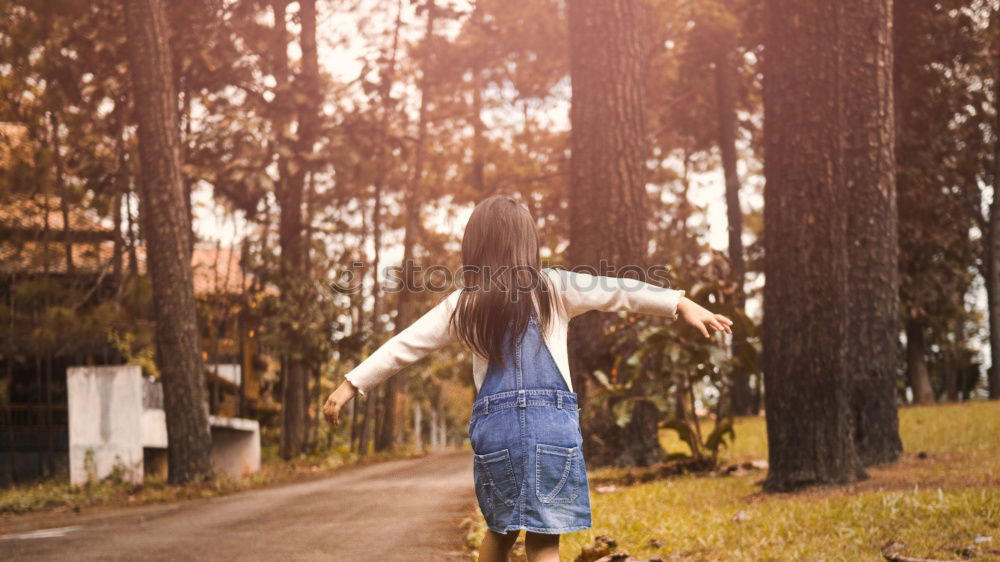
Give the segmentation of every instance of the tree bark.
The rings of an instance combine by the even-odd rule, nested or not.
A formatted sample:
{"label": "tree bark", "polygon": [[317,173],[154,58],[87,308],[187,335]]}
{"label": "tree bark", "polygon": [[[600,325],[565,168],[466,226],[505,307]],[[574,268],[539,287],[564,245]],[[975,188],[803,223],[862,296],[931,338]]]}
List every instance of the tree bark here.
{"label": "tree bark", "polygon": [[[646,266],[648,242],[644,161],[648,151],[645,127],[645,51],[640,31],[641,3],[636,0],[576,0],[569,2],[570,74],[572,83],[570,189],[569,205],[570,223],[569,265],[601,276],[613,273],[604,267]],[[627,426],[621,429],[614,423],[608,404],[595,406],[596,415],[587,433],[588,458],[596,464],[647,465],[659,461],[663,454],[657,438],[657,419],[640,407]],[[599,341],[612,315],[593,312],[582,315],[571,329],[571,359],[575,376],[574,388],[585,404],[587,381],[597,369],[609,372],[613,358]]]}
{"label": "tree bark", "polygon": [[994,73],[993,80],[994,91],[993,158],[993,198],[991,204],[985,244],[986,278],[985,283],[987,289],[991,353],[991,366],[988,372],[988,391],[990,400],[1000,400],[1000,8],[993,8],[990,14],[990,30],[993,38],[992,51]]}
{"label": "tree bark", "polygon": [[906,352],[908,381],[913,393],[913,403],[922,405],[933,404],[935,400],[934,392],[930,380],[926,359],[926,346],[924,332],[924,327],[917,319],[911,319],[906,322],[906,333],[907,341]]}
{"label": "tree bark", "polygon": [[984,281],[987,297],[991,365],[988,370],[988,390],[990,399],[996,399],[1000,398],[1000,347],[1000,208],[997,187],[994,187],[994,203],[990,208],[990,214],[984,242],[984,265],[985,277]]}
{"label": "tree bark", "polygon": [[397,5],[397,13],[389,63],[380,85],[380,95],[382,106],[382,112],[379,128],[380,141],[376,146],[375,159],[379,167],[375,177],[372,215],[373,235],[372,298],[371,332],[376,335],[381,332],[382,301],[379,280],[379,272],[381,261],[382,223],[382,196],[388,173],[389,165],[386,148],[389,140],[390,117],[395,108],[395,104],[390,92],[394,81],[399,42],[399,35],[402,24],[402,1],[398,0]]}
{"label": "tree bark", "polygon": [[414,452],[419,453],[423,451],[422,426],[422,410],[419,401],[414,401],[412,406],[413,410],[413,442]]}
{"label": "tree bark", "polygon": [[189,233],[182,187],[176,94],[173,90],[172,69],[167,38],[168,32],[163,3],[159,0],[125,0],[126,30],[129,46],[130,66],[138,127],[143,215],[148,252],[148,265],[153,287],[157,364],[162,376],[169,448],[168,455],[169,481],[175,484],[184,483],[209,474],[211,445],[199,335],[196,317],[191,265],[188,259]]}
{"label": "tree bark", "polygon": [[844,164],[841,142],[845,128],[841,95],[845,77],[840,56],[842,17],[837,3],[790,0],[765,0],[765,176],[765,262],[763,362],[770,470],[763,486],[766,492],[784,492],[815,484],[840,484],[866,478],[853,441],[849,392],[851,379],[847,359],[849,304],[848,300],[847,195],[842,176]]}
{"label": "tree bark", "polygon": [[[317,42],[317,0],[299,0],[300,46],[302,51],[300,72],[295,81],[296,89],[303,94],[299,101],[297,134],[295,156],[296,166],[292,175],[290,188],[298,193],[299,209],[302,209],[302,201],[309,197],[306,209],[311,211],[316,172],[314,162],[315,145],[319,139],[322,127],[322,107],[323,97],[320,78]],[[310,275],[309,250],[311,246],[312,228],[312,213],[308,213],[303,217],[300,210],[298,230],[301,238],[297,250],[298,274],[305,282],[303,286],[304,292],[297,301],[299,306],[313,301],[317,296],[308,282]],[[302,438],[295,453],[302,453],[310,446],[310,433],[309,405],[310,401],[309,381],[313,379],[318,390],[320,376],[318,368],[303,360],[297,392],[302,395],[296,398],[301,402],[298,422],[303,424]]]}
{"label": "tree bark", "polygon": [[839,28],[844,80],[842,108],[844,114],[842,180],[848,199],[847,207],[849,311],[848,372],[852,378],[851,389],[855,445],[863,466],[896,461],[903,450],[899,435],[896,394],[899,348],[899,260],[894,146],[895,136],[893,92],[892,10],[890,0],[844,0],[839,3],[843,19]]}
{"label": "tree bark", "polygon": [[[404,195],[404,205],[403,276],[404,282],[408,284],[413,280],[414,264],[414,249],[420,226],[419,217],[421,202],[420,192],[423,181],[426,156],[426,142],[431,81],[426,77],[431,68],[426,54],[422,64],[422,75],[420,81],[420,99],[418,115],[418,126],[412,175]],[[397,415],[397,395],[403,382],[402,377],[391,377],[384,385],[383,405],[384,417],[376,443],[376,450],[385,450],[392,447]],[[407,287],[399,293],[394,332],[398,334],[415,320],[413,293]],[[424,43],[428,46],[434,38],[437,9],[433,0],[427,5],[427,19]],[[429,53],[432,49],[425,49],[424,53]]]}
{"label": "tree bark", "polygon": [[368,454],[374,427],[375,407],[379,395],[376,388],[370,390],[365,400],[363,419],[361,425],[359,438],[358,453],[360,457],[364,457]]}
{"label": "tree bark", "polygon": [[[720,38],[720,44],[717,50],[715,65],[716,100],[718,116],[718,140],[725,179],[728,224],[729,254],[732,281],[737,285],[737,308],[742,310],[745,306],[745,266],[742,238],[742,213],[739,196],[741,187],[738,172],[738,161],[736,144],[737,128],[736,110],[733,91],[736,72],[733,59],[734,51],[728,40],[724,41]],[[730,397],[730,413],[737,416],[756,415],[757,411],[752,397],[749,372],[741,368],[733,373]],[[741,332],[734,330],[731,349],[734,356],[739,356],[741,348],[747,344]]]}
{"label": "tree bark", "polygon": [[[483,91],[485,87],[485,82],[482,68],[476,67],[471,69],[472,75],[472,92],[471,123],[473,131],[472,148],[471,183],[476,193],[485,196],[486,192],[485,177],[485,125],[482,118],[483,108]],[[481,8],[477,6],[474,11],[472,17],[481,25],[482,15]]]}
{"label": "tree bark", "polygon": [[[74,272],[74,264],[72,248],[72,230],[70,222],[68,197],[69,193],[66,185],[64,172],[59,129],[60,125],[59,120],[55,112],[49,113],[52,138],[52,153],[55,181],[59,197],[59,205],[62,223],[62,237],[66,271],[68,275],[72,276]],[[49,251],[48,245],[44,251]]]}
{"label": "tree bark", "polygon": [[[380,87],[381,102],[383,106],[380,127],[381,142],[376,148],[376,157],[379,167],[374,185],[373,226],[374,251],[373,268],[373,284],[372,333],[377,335],[382,331],[381,322],[382,302],[378,276],[380,265],[380,249],[382,237],[381,217],[382,205],[382,195],[385,185],[389,167],[386,148],[389,141],[390,117],[395,108],[395,103],[391,96],[391,91],[394,80],[399,47],[400,32],[402,25],[402,2],[397,2],[397,10],[389,62]],[[394,377],[386,382],[383,408],[386,414],[376,440],[376,450],[390,449],[394,444],[396,397],[401,382]],[[406,306],[406,297],[402,297],[402,305]],[[411,226],[408,221],[406,225],[407,230]],[[397,324],[397,332],[402,329]],[[404,255],[406,250],[404,240]]]}
{"label": "tree bark", "polygon": [[[278,168],[277,197],[280,209],[279,226],[282,313],[291,318],[306,299],[305,288],[306,243],[304,239],[303,207],[306,169],[301,154],[307,142],[310,150],[315,138],[317,115],[299,121],[298,139],[292,139],[287,115],[294,115],[295,107],[288,61],[287,0],[274,0],[271,4],[274,20],[274,35],[275,121]],[[282,391],[282,429],[280,451],[282,458],[289,459],[303,452],[305,448],[308,424],[308,368],[297,344],[303,337],[287,319],[281,327],[287,347],[284,365]],[[312,2],[311,23],[308,20],[310,2],[302,2],[302,17],[303,75],[306,89],[314,88],[307,78],[310,68],[315,75],[315,4]],[[313,53],[312,62],[306,60],[306,51],[311,43]],[[311,98],[314,93],[308,92],[305,97]],[[290,151],[293,157],[285,156]]]}

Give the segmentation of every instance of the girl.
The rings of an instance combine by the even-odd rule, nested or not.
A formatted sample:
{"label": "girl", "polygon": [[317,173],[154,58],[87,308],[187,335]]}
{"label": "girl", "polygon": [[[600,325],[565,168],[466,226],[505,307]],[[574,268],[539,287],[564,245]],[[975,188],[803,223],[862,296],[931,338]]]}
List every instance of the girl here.
{"label": "girl", "polygon": [[589,310],[642,312],[677,318],[678,313],[708,338],[710,330],[731,333],[731,320],[712,313],[683,296],[683,292],[637,281],[540,268],[539,246],[535,223],[527,208],[508,196],[492,196],[478,204],[468,222],[462,242],[463,288],[455,291],[418,320],[384,344],[345,376],[347,380],[332,393],[323,409],[330,423],[339,424],[339,410],[357,394],[362,395],[407,365],[457,339],[473,351],[473,373],[477,394],[468,431],[474,455],[474,480],[478,503],[489,528],[480,550],[480,561],[505,560],[521,529],[525,531],[526,554],[530,561],[558,560],[559,534],[591,528],[589,490],[583,455],[576,394],[572,390],[567,350],[567,321]]}

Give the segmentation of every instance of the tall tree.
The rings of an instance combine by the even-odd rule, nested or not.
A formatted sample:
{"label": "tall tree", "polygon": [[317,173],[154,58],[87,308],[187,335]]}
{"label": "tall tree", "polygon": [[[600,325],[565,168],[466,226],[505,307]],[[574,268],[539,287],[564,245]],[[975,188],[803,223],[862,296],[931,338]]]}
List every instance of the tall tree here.
{"label": "tall tree", "polygon": [[[282,363],[282,410],[281,457],[288,459],[305,451],[308,422],[308,370],[302,347],[305,337],[301,323],[296,321],[297,312],[308,299],[308,285],[305,281],[307,242],[304,237],[303,207],[305,190],[306,160],[298,156],[308,144],[308,151],[316,141],[318,112],[302,117],[294,134],[291,127],[297,114],[297,84],[293,83],[288,55],[289,34],[287,27],[288,0],[272,0],[271,5],[274,19],[273,38],[273,74],[276,81],[273,118],[278,165],[277,200],[280,208],[279,225],[279,241],[281,249],[281,296],[283,320],[282,331],[288,344]],[[317,73],[315,54],[315,3],[305,2],[313,10],[301,9],[303,56],[307,55],[306,45],[311,45],[312,61],[303,60],[302,74],[307,78],[303,98],[309,100],[314,97],[315,79],[311,84],[306,73]],[[309,101],[308,105],[315,111],[318,102]],[[311,22],[305,21],[311,12]]]}
{"label": "tall tree", "polygon": [[[714,82],[716,128],[714,138],[719,150],[725,184],[725,194],[728,228],[728,256],[730,264],[730,280],[735,286],[735,308],[743,310],[746,304],[745,284],[746,270],[743,241],[743,213],[740,201],[741,182],[738,170],[739,156],[737,146],[739,127],[737,112],[737,91],[740,79],[740,52],[738,40],[742,19],[735,13],[746,8],[735,6],[733,2],[699,3],[699,12],[696,16],[696,36],[687,50],[703,52],[687,53],[688,58],[704,58],[704,62],[712,65]],[[756,415],[757,407],[750,384],[751,373],[745,366],[739,365],[732,374],[728,408],[733,415]],[[748,345],[744,330],[735,330],[732,339],[732,355],[737,358],[743,354],[743,348]]]}
{"label": "tall tree", "polygon": [[[648,236],[646,225],[646,172],[644,162],[648,150],[645,127],[645,47],[640,30],[642,4],[637,0],[575,0],[568,3],[570,50],[570,74],[572,83],[570,188],[569,207],[570,229],[569,261],[572,267],[606,275],[602,264],[617,268],[646,265]],[[647,465],[659,461],[663,453],[658,438],[659,411],[653,403],[637,398],[631,419],[623,429],[612,421],[613,402],[593,406],[597,416],[591,430],[589,458],[598,464]],[[588,377],[599,369],[609,373],[613,358],[599,342],[610,315],[591,311],[578,319],[571,336],[576,392],[585,397]]]}
{"label": "tall tree", "polygon": [[988,395],[990,399],[1000,400],[1000,6],[995,5],[990,11],[989,36],[993,38],[987,49],[993,71],[993,104],[994,120],[992,128],[993,136],[993,156],[992,179],[993,195],[985,230],[987,240],[984,244],[985,282],[987,290],[990,335],[991,361],[988,379]]}
{"label": "tall tree", "polygon": [[840,89],[850,87],[842,65],[841,31],[844,26],[840,3],[791,0],[765,0],[764,104],[765,108],[765,262],[763,364],[770,469],[763,488],[769,492],[786,491],[813,484],[851,482],[866,477],[853,443],[848,362],[848,319],[850,315],[848,285],[847,191],[843,182],[845,122]]}
{"label": "tall tree", "polygon": [[[970,313],[960,297],[970,291],[979,247],[969,233],[976,225],[989,240],[988,218],[982,216],[979,207],[981,196],[968,188],[983,183],[985,119],[973,108],[984,107],[984,102],[976,99],[978,73],[969,66],[975,52],[981,50],[976,25],[964,12],[963,0],[895,0],[894,5],[894,89],[901,315],[906,335],[906,372],[914,403],[925,404],[935,401],[935,387],[930,376],[940,370],[927,363],[934,359],[935,350],[953,349],[955,326],[969,321]],[[989,258],[984,257],[984,278],[989,279]],[[969,205],[968,195],[976,197],[975,205]],[[990,296],[990,283],[985,284]]]}
{"label": "tall tree", "polygon": [[840,129],[843,157],[839,182],[848,199],[847,211],[849,312],[847,372],[852,379],[850,390],[855,446],[864,466],[897,460],[902,451],[898,428],[896,390],[899,332],[899,290],[894,132],[892,41],[892,2],[884,0],[844,0],[839,3],[842,19],[838,37],[843,77]]}
{"label": "tall tree", "polygon": [[[736,73],[733,59],[736,54],[729,41],[721,42],[717,50],[715,67],[716,99],[718,114],[718,140],[725,178],[729,244],[728,255],[732,270],[731,277],[736,286],[737,307],[742,310],[746,305],[745,284],[745,266],[742,236],[742,209],[740,203],[740,181],[737,165],[737,124],[734,88]],[[740,368],[733,375],[733,387],[731,397],[731,410],[733,415],[753,415],[757,414],[750,387],[750,373]],[[747,344],[742,333],[734,335],[732,345],[734,357],[740,355],[740,347]]]}
{"label": "tall tree", "polygon": [[[404,192],[404,238],[403,257],[404,279],[412,272],[413,251],[419,211],[416,195],[422,180],[427,122],[427,70],[425,65],[421,86],[414,168],[411,179]],[[381,87],[382,113],[380,127],[382,142],[376,149],[380,164],[375,186],[376,195],[374,217],[375,235],[375,269],[379,268],[379,246],[381,242],[381,224],[380,220],[381,194],[386,181],[387,167],[381,160],[387,155],[385,150],[389,135],[389,120],[395,105],[391,97],[391,89],[394,82],[402,21],[402,4],[397,2],[397,12],[393,32],[390,56]],[[397,429],[397,396],[404,381],[403,377],[393,377],[384,385],[383,402],[383,419],[375,444],[376,450],[387,450],[393,446]],[[395,321],[395,332],[399,333],[414,320],[412,312],[412,295],[407,289],[399,294],[397,317]],[[425,45],[432,38],[435,15],[433,1],[427,7],[427,23]],[[376,270],[376,283],[373,289],[373,330],[380,330],[380,320],[374,316],[378,314],[379,300]]]}
{"label": "tall tree", "polygon": [[[295,150],[295,164],[290,187],[300,192],[300,206],[303,198],[308,200],[307,209],[315,202],[315,177],[318,172],[315,154],[323,122],[321,105],[323,101],[317,45],[317,0],[299,0],[299,10],[301,61],[300,70],[296,80],[296,88],[301,94],[296,98],[298,123]],[[319,386],[318,367],[305,361],[297,382],[296,400],[301,400],[296,405],[298,416],[297,422],[305,425],[306,429],[295,452],[303,452],[308,445],[309,409],[309,378],[315,378],[317,390]],[[302,238],[299,244],[297,261],[301,264],[300,276],[308,279],[310,275],[309,258],[312,217],[308,212],[304,218],[300,215],[299,231]],[[311,302],[317,297],[309,283],[305,283],[298,304]],[[310,377],[309,367],[314,371]],[[319,417],[317,408],[316,422]]]}
{"label": "tall tree", "polygon": [[164,6],[160,0],[125,0],[126,28],[138,131],[141,169],[142,211],[148,250],[148,265],[153,287],[153,301],[156,323],[156,350],[157,364],[162,376],[169,447],[168,456],[169,479],[171,483],[184,483],[209,473],[211,446],[199,335],[196,318],[192,271],[188,255],[190,230],[186,215],[181,170],[177,107]]}

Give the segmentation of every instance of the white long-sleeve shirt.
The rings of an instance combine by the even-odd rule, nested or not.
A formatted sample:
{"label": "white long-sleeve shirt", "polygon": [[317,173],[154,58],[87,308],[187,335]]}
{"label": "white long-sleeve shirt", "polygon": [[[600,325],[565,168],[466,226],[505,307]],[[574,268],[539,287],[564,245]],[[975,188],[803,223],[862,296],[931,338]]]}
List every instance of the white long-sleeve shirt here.
{"label": "white long-sleeve shirt", "polygon": [[[626,311],[666,316],[676,320],[678,304],[685,291],[665,288],[633,279],[597,276],[560,269],[542,269],[552,279],[553,299],[552,320],[543,335],[547,347],[568,387],[573,389],[569,366],[567,338],[569,319],[591,310],[610,311]],[[405,367],[457,339],[450,325],[450,317],[456,306],[461,289],[457,289],[408,327],[390,339],[348,373],[345,377],[363,394]],[[473,376],[477,393],[485,378],[489,360],[470,349],[473,354]]]}

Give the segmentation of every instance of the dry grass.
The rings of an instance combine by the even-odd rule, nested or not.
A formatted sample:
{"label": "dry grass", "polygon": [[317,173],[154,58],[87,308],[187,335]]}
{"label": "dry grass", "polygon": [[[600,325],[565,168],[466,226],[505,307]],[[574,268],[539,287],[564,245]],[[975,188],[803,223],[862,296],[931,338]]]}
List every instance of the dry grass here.
{"label": "dry grass", "polygon": [[[658,557],[670,560],[707,561],[736,560],[881,560],[880,547],[890,540],[902,541],[905,555],[944,559],[1000,560],[1000,403],[976,403],[907,408],[900,411],[901,433],[906,453],[900,462],[870,469],[870,480],[839,488],[816,488],[795,494],[766,495],[759,492],[763,471],[751,471],[735,476],[684,475],[631,486],[619,486],[604,494],[592,488],[594,529],[564,536],[561,552],[563,559],[572,560],[600,534],[615,538],[619,549],[639,558]],[[767,458],[764,419],[748,418],[736,423],[737,440],[722,462],[732,463]],[[591,477],[598,481],[622,478],[623,470],[592,470]],[[684,451],[684,445],[668,434],[662,436],[668,451]],[[470,543],[475,544],[480,527],[473,525]]]}

